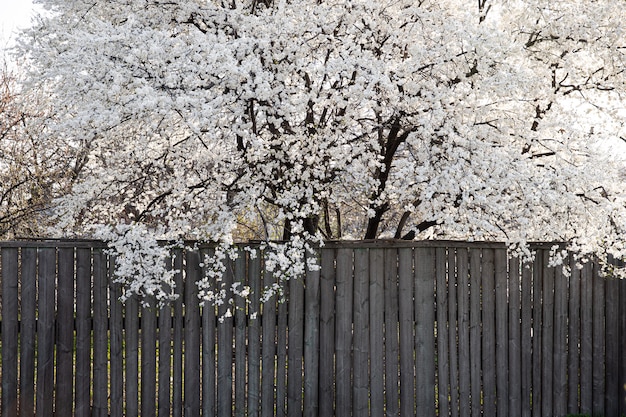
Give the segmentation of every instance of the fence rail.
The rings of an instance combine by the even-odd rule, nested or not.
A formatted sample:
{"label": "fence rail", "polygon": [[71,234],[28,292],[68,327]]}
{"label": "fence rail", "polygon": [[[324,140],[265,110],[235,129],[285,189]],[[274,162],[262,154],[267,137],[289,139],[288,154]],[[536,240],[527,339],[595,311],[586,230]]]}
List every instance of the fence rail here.
{"label": "fence rail", "polygon": [[[478,416],[543,417],[577,414],[626,416],[626,281],[601,278],[593,263],[567,273],[548,265],[548,246],[538,246],[536,260],[528,266],[508,257],[505,245],[450,242],[406,243],[364,242],[345,244],[334,242],[319,251],[320,269],[288,283],[284,303],[236,302],[233,317],[224,317],[227,306],[200,307],[194,282],[202,275],[202,256],[211,248],[173,251],[171,259],[179,299],[160,310],[142,307],[135,298],[120,304],[121,288],[110,280],[114,262],[97,242],[0,242],[0,275],[2,279],[1,334],[2,416],[152,416]],[[242,250],[240,258],[231,262],[223,279],[227,286],[238,280],[257,293],[274,280],[264,269],[263,258]],[[251,312],[262,313],[253,320]]]}

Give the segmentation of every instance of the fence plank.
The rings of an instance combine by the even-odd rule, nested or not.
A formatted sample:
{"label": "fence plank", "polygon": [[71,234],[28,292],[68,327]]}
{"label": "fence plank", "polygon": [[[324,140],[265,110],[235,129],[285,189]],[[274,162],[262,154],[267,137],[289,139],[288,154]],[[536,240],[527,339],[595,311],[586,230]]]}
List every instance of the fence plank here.
{"label": "fence plank", "polygon": [[155,303],[151,300],[145,300],[143,301],[150,304],[144,304],[141,309],[141,416],[155,416],[157,411],[156,402],[156,339],[156,327],[157,323]]}
{"label": "fence plank", "polygon": [[74,252],[72,248],[60,248],[58,254],[57,320],[57,350],[55,379],[56,377],[55,410],[56,415],[71,415],[73,411],[73,337],[74,327],[73,323],[74,315]]}
{"label": "fence plank", "polygon": [[287,282],[281,282],[284,292],[284,299],[278,304],[277,329],[277,334],[276,341],[277,345],[276,370],[276,413],[277,417],[283,417],[287,415],[286,405],[287,395],[286,375],[287,369],[287,342],[288,320],[288,305],[287,301],[289,298],[289,287]]}
{"label": "fence plank", "polygon": [[218,360],[217,363],[217,417],[232,416],[233,378],[232,362],[233,358],[233,317],[226,312],[232,313],[232,308],[228,302],[228,298],[231,296],[230,289],[233,282],[234,266],[232,260],[226,259],[227,265],[222,284],[227,293],[227,299],[218,309],[219,322],[217,326]]}
{"label": "fence plank", "polygon": [[414,331],[415,318],[414,317],[414,305],[413,300],[414,286],[413,254],[411,248],[400,248],[398,251],[398,297],[399,331],[400,373],[400,416],[413,415],[415,412],[415,379],[416,365],[414,357],[415,336]]}
{"label": "fence plank", "polygon": [[[620,404],[619,409],[620,416],[626,415],[626,349],[623,348],[626,346],[626,280],[620,280],[619,287],[620,289],[619,294],[619,328],[621,352],[619,354],[620,358],[619,373],[619,400]],[[624,267],[622,263],[621,267]]]}
{"label": "fence plank", "polygon": [[370,249],[370,284],[369,288],[370,306],[370,392],[371,416],[382,416],[384,413],[384,365],[383,361],[376,358],[383,358],[384,340],[384,253],[382,249]]}
{"label": "fence plank", "polygon": [[110,412],[111,417],[121,417],[125,414],[123,409],[124,401],[123,385],[124,381],[123,370],[123,344],[122,340],[123,336],[123,306],[120,300],[122,294],[121,285],[113,281],[114,277],[115,263],[114,257],[110,257],[109,261],[108,280],[110,288],[110,382],[110,397],[111,401]]}
{"label": "fence plank", "polygon": [[[243,417],[246,415],[246,355],[246,317],[245,300],[239,295],[233,294],[234,299],[235,343],[235,377],[234,381],[235,385],[235,417]],[[238,256],[235,261],[234,282],[240,282],[238,287],[241,292],[247,284],[246,275],[246,253],[241,248],[238,252]]]}
{"label": "fence plank", "polygon": [[619,381],[619,356],[620,352],[619,339],[619,324],[618,320],[619,308],[619,280],[609,277],[600,279],[605,279],[606,296],[605,294],[605,314],[606,332],[605,336],[606,344],[605,350],[606,354],[605,367],[606,386],[605,391],[605,415],[610,416],[619,416],[619,402],[620,390],[618,385]]}
{"label": "fence plank", "polygon": [[532,314],[533,314],[532,337],[532,394],[532,416],[541,416],[542,397],[543,393],[542,388],[542,333],[542,308],[543,302],[542,298],[543,288],[542,280],[543,274],[543,258],[542,251],[538,251],[533,262],[533,288],[532,286],[533,305]]}
{"label": "fence plank", "polygon": [[542,306],[543,310],[542,315],[542,355],[543,359],[542,374],[542,415],[548,416],[553,415],[553,403],[554,365],[553,361],[554,357],[554,306],[555,300],[554,293],[555,271],[553,267],[548,267],[549,263],[549,251],[543,251],[543,293]]}
{"label": "fence plank", "polygon": [[[21,316],[20,331],[20,394],[19,398],[20,404],[20,415],[24,417],[32,417],[35,412],[35,393],[34,388],[35,384],[35,357],[36,335],[36,311],[37,250],[36,248],[23,248],[21,251],[21,274],[20,278],[21,290],[21,305],[20,312]],[[70,403],[73,404],[73,398],[70,398]],[[13,340],[17,341],[17,334]],[[11,297],[9,293],[3,293]],[[3,317],[6,317],[3,312]],[[17,275],[17,268],[15,272]]]}
{"label": "fence plank", "polygon": [[425,416],[435,416],[435,360],[434,356],[435,348],[434,327],[435,313],[434,309],[435,301],[434,287],[435,277],[435,251],[431,248],[415,248],[415,304],[416,326],[416,366],[417,370],[416,387],[416,415]]}
{"label": "fence plank", "polygon": [[553,385],[553,411],[554,415],[567,415],[567,313],[568,305],[568,277],[564,276],[563,272],[563,268],[560,266],[555,268],[554,277],[554,326]]}
{"label": "fence plank", "polygon": [[106,259],[101,249],[94,249],[93,254],[93,318],[94,322],[93,327],[94,332],[93,339],[93,356],[94,378],[93,407],[92,414],[95,416],[108,416],[108,368],[107,364],[108,344],[108,320],[107,281],[108,269]]}
{"label": "fence plank", "polygon": [[261,320],[260,316],[261,274],[261,257],[258,250],[253,254],[248,255],[248,280],[250,289],[252,294],[250,304],[250,321],[248,333],[249,341],[249,370],[248,415],[251,417],[258,417],[260,410],[260,396],[261,348]]}
{"label": "fence plank", "polygon": [[521,298],[520,275],[520,263],[518,257],[512,257],[509,261],[509,300],[508,343],[508,389],[509,395],[507,415],[510,417],[521,417],[522,411],[522,377],[521,354]]}
{"label": "fence plank", "polygon": [[369,257],[368,249],[355,249],[354,258],[354,293],[353,314],[354,318],[353,361],[353,404],[352,409],[353,415],[357,415],[365,417],[369,416],[369,301]]}
{"label": "fence plank", "polygon": [[525,262],[521,268],[521,366],[521,417],[531,417],[532,370],[532,350],[533,346],[532,339],[532,292],[533,284],[532,280],[533,276],[532,268],[532,264]]}
{"label": "fence plank", "polygon": [[185,309],[184,324],[184,413],[185,416],[196,416],[200,414],[200,384],[197,382],[201,381],[200,364],[200,311],[198,299],[198,288],[197,283],[201,276],[200,257],[199,251],[189,249],[186,251],[185,278],[186,282],[185,289],[184,305]]}
{"label": "fence plank", "polygon": [[18,248],[1,248],[2,274],[2,377],[2,415],[12,417],[17,415],[18,407],[18,393],[17,389],[18,373]]}
{"label": "fence plank", "polygon": [[471,248],[470,251],[470,346],[470,356],[471,360],[470,364],[471,372],[470,380],[471,384],[471,416],[477,417],[482,415],[482,403],[481,399],[482,393],[482,378],[481,371],[482,367],[481,354],[481,281],[480,273],[481,253],[479,248]]}
{"label": "fence plank", "polygon": [[126,393],[125,410],[126,416],[135,417],[139,415],[139,318],[139,304],[137,299],[134,295],[125,302],[125,330],[124,334],[125,342],[125,387]]}
{"label": "fence plank", "polygon": [[569,280],[568,321],[568,328],[567,332],[568,344],[568,363],[567,367],[568,383],[568,402],[567,409],[569,414],[576,414],[580,412],[579,401],[580,367],[580,327],[581,322],[580,317],[580,280],[581,270],[576,266],[576,262],[573,258],[570,265],[571,273]]}
{"label": "fence plank", "polygon": [[181,249],[175,249],[173,252],[173,263],[175,272],[174,279],[175,288],[174,290],[177,297],[173,304],[173,357],[172,361],[173,365],[172,374],[172,417],[181,417],[183,408],[183,327],[184,323],[183,318],[183,303],[185,291],[185,284],[183,280],[183,254]]}
{"label": "fence plank", "polygon": [[40,248],[38,255],[38,300],[37,313],[38,317],[37,326],[37,379],[36,402],[36,417],[53,416],[54,360],[55,322],[55,307],[56,301],[55,297],[56,277],[56,252],[54,248]]}
{"label": "fence plank", "polygon": [[458,327],[459,363],[459,415],[462,417],[469,417],[471,412],[470,391],[471,360],[470,351],[470,297],[469,274],[469,251],[465,248],[457,248],[457,263],[458,285],[457,289],[458,309]]}
{"label": "fence plank", "polygon": [[446,252],[446,248],[440,247],[435,249],[436,257],[436,264],[435,268],[436,278],[436,329],[437,337],[436,341],[437,351],[437,365],[438,411],[437,415],[446,416],[450,415],[450,407],[449,403],[450,391],[450,367],[449,354],[448,305],[448,292],[446,264],[447,259]]}
{"label": "fence plank", "polygon": [[[320,271],[307,267],[305,280],[306,288],[305,296],[304,349],[304,398],[303,413],[304,417],[315,417],[319,415],[319,397],[318,393],[320,365]],[[315,259],[316,265],[319,265],[319,259]],[[251,358],[255,357],[251,350]],[[308,254],[309,257],[316,256]]]}
{"label": "fence plank", "polygon": [[[171,342],[172,332],[172,307],[171,302],[167,302],[158,310],[158,390],[157,397],[158,405],[157,412],[159,417],[171,416],[171,388],[172,346]],[[170,256],[165,261],[165,266],[167,270],[171,271],[173,267],[172,257]],[[164,291],[170,295],[172,288],[170,285],[164,284]]]}
{"label": "fence plank", "polygon": [[319,388],[319,415],[334,415],[334,361],[335,341],[334,337],[335,333],[335,293],[334,289],[335,281],[335,270],[334,266],[335,256],[335,249],[321,249],[320,272],[320,317]]}
{"label": "fence plank", "polygon": [[385,303],[385,371],[385,401],[387,412],[387,416],[399,416],[399,364],[398,357],[399,353],[398,302],[398,282],[397,249],[386,249],[384,252],[384,281]]}
{"label": "fence plank", "polygon": [[505,249],[494,249],[495,275],[495,301],[496,347],[496,397],[496,410],[498,416],[508,416],[509,404],[510,399],[509,394],[509,385],[508,378],[509,374],[508,349],[508,315],[509,311],[508,300],[507,254]]}
{"label": "fence plank", "polygon": [[581,331],[580,364],[580,412],[583,414],[591,414],[593,406],[593,389],[592,385],[593,381],[593,327],[592,323],[593,317],[593,268],[591,263],[585,263],[581,271]]}
{"label": "fence plank", "polygon": [[[276,296],[263,303],[262,330],[262,360],[261,401],[261,413],[262,417],[270,417],[274,415],[275,393],[274,389],[276,365],[275,361],[276,349]],[[264,289],[271,289],[276,280],[270,271],[264,270]]]}
{"label": "fence plank", "polygon": [[293,417],[302,416],[303,382],[304,325],[304,276],[292,277],[289,282],[288,327],[288,363],[287,370],[288,374],[287,383],[287,410],[288,416]]}
{"label": "fence plank", "polygon": [[459,413],[459,373],[458,350],[458,310],[457,289],[456,252],[455,248],[448,248],[447,264],[448,272],[448,305],[449,309],[448,314],[449,326],[448,324],[449,334],[450,377],[450,417],[458,417]]}
{"label": "fence plank", "polygon": [[[216,308],[212,301],[206,301],[202,308],[202,405],[203,415],[214,416],[216,415],[216,338]],[[200,250],[201,262],[205,263],[205,257],[210,257],[214,255],[214,249]],[[202,277],[206,276],[203,268]]]}
{"label": "fence plank", "polygon": [[496,359],[496,317],[495,278],[494,253],[493,249],[484,249],[482,252],[482,262],[481,266],[482,270],[482,308],[483,314],[482,327],[483,335],[482,333],[483,387],[484,415],[489,416],[496,416],[496,400],[497,396],[496,392],[497,386],[496,369],[498,365],[494,366],[494,359]]}
{"label": "fence plank", "polygon": [[336,373],[336,417],[348,417],[351,415],[352,396],[351,354],[352,346],[352,321],[353,299],[352,295],[353,281],[353,273],[352,269],[353,263],[353,250],[341,248],[337,250],[336,281]]}
{"label": "fence plank", "polygon": [[605,295],[605,282],[603,278],[599,276],[599,270],[598,266],[594,266],[592,278],[593,294],[593,309],[592,313],[593,333],[593,373],[592,377],[593,383],[593,400],[592,411],[593,415],[605,415],[605,406],[604,402],[605,396],[605,321],[604,310],[606,298]]}

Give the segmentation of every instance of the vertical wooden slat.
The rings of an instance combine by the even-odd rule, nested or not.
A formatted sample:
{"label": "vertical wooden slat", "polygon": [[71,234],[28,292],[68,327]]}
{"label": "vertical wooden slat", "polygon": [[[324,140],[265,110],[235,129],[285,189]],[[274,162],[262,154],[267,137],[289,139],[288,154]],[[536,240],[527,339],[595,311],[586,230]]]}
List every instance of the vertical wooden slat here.
{"label": "vertical wooden slat", "polygon": [[227,300],[219,306],[218,311],[219,322],[217,326],[217,347],[218,351],[217,355],[218,359],[217,364],[217,416],[223,417],[232,415],[233,383],[233,369],[232,365],[233,357],[233,328],[232,307],[228,302],[228,298],[231,296],[230,289],[234,279],[234,265],[232,260],[226,259],[227,264],[226,271],[222,283],[227,295]]}
{"label": "vertical wooden slat", "polygon": [[108,317],[107,284],[108,267],[105,256],[101,249],[93,249],[93,318],[94,322],[93,327],[94,332],[93,339],[94,346],[93,349],[93,365],[94,379],[93,386],[94,390],[93,397],[93,406],[92,415],[97,416],[108,416],[108,368],[107,364],[108,344]]}
{"label": "vertical wooden slat", "polygon": [[84,417],[91,416],[91,399],[90,395],[91,389],[91,249],[80,248],[76,250],[76,380],[74,385],[76,386],[75,399],[76,404],[74,408],[77,417]]}
{"label": "vertical wooden slat", "polygon": [[57,338],[56,380],[55,411],[56,415],[71,415],[73,411],[73,338],[74,327],[73,323],[74,315],[74,250],[70,248],[60,248],[58,255],[58,278],[57,301],[58,305],[57,314],[58,331]]}
{"label": "vertical wooden slat", "polygon": [[286,301],[289,297],[289,287],[287,282],[281,282],[284,292],[284,298],[280,301],[278,306],[277,333],[276,341],[277,345],[276,370],[276,416],[281,417],[286,416],[287,398],[286,384],[287,358],[287,344],[288,304]]}
{"label": "vertical wooden slat", "polygon": [[196,416],[200,414],[200,384],[197,382],[201,381],[200,366],[200,313],[197,283],[201,276],[200,255],[198,250],[187,249],[185,258],[186,262],[185,269],[186,274],[185,295],[184,301],[185,305],[184,330],[184,416]]}
{"label": "vertical wooden slat", "polygon": [[126,300],[125,307],[125,332],[124,332],[125,346],[125,415],[131,417],[135,417],[139,415],[139,329],[139,310],[137,297],[134,296]]}
{"label": "vertical wooden slat", "polygon": [[18,319],[18,248],[2,248],[1,250],[2,272],[2,382],[2,416],[12,417],[17,415],[18,407]]}
{"label": "vertical wooden slat", "polygon": [[626,350],[626,346],[622,346],[620,351],[619,338],[619,324],[618,320],[619,308],[619,282],[615,277],[605,277],[606,295],[605,311],[606,329],[605,339],[606,341],[606,354],[605,369],[606,377],[605,400],[605,415],[610,416],[619,416],[619,400],[620,390],[618,385],[619,381],[619,357],[621,350]]}
{"label": "vertical wooden slat", "polygon": [[484,415],[489,416],[496,416],[496,400],[497,396],[496,392],[497,386],[496,369],[499,365],[494,366],[494,359],[496,359],[496,313],[495,282],[494,249],[483,249],[482,254],[482,310],[483,314],[482,327],[483,335],[482,333],[483,387]]}
{"label": "vertical wooden slat", "polygon": [[[21,248],[21,305],[20,312],[21,316],[20,331],[20,394],[19,398],[20,406],[20,415],[24,417],[33,417],[35,410],[34,392],[35,380],[36,312],[37,248]],[[4,293],[9,300],[14,299],[10,293]],[[7,268],[11,269],[11,264],[7,262]],[[17,335],[13,340],[17,343]],[[3,330],[3,335],[8,334]],[[15,271],[17,275],[17,265]]]}
{"label": "vertical wooden slat", "polygon": [[384,265],[385,329],[385,400],[387,416],[399,416],[399,380],[398,376],[400,371],[398,358],[399,352],[399,336],[398,295],[398,268],[397,249],[390,248],[384,250]]}
{"label": "vertical wooden slat", "polygon": [[371,416],[382,416],[384,413],[384,368],[383,353],[384,345],[383,343],[384,337],[384,254],[383,249],[370,249],[370,284],[369,288],[370,308],[370,388]]}
{"label": "vertical wooden slat", "polygon": [[562,266],[555,267],[554,278],[555,281],[554,286],[555,301],[554,310],[554,340],[553,369],[553,413],[556,415],[563,415],[567,414],[567,348],[568,292],[567,283],[568,277],[564,276]]}
{"label": "vertical wooden slat", "polygon": [[[621,279],[619,283],[619,341],[621,347],[626,346],[626,280]],[[621,349],[620,355],[619,376],[619,410],[620,416],[626,415],[626,349]],[[619,267],[624,268],[623,264]]]}
{"label": "vertical wooden slat", "polygon": [[[216,307],[212,301],[206,301],[202,308],[202,405],[203,415],[213,416],[216,415],[216,339]],[[210,257],[214,256],[214,249],[209,249],[200,251],[201,262],[205,263],[205,257]],[[206,277],[204,269],[202,277]]]}
{"label": "vertical wooden slat", "polygon": [[173,304],[173,356],[172,361],[173,365],[172,374],[172,417],[181,417],[183,408],[183,322],[183,305],[185,290],[185,284],[183,280],[183,252],[180,248],[173,251],[173,266],[175,271],[174,280],[175,288],[174,290],[177,297]]}
{"label": "vertical wooden slat", "polygon": [[[157,411],[159,417],[169,417],[171,414],[171,385],[172,347],[171,343],[172,333],[172,303],[168,301],[160,308],[158,316],[158,398],[158,406]],[[173,265],[171,254],[165,261],[165,266],[168,271],[172,271]],[[172,290],[171,286],[165,285],[164,290],[169,294]]]}
{"label": "vertical wooden slat", "polygon": [[288,352],[287,407],[288,416],[293,417],[302,416],[303,382],[303,361],[304,339],[304,276],[292,277],[289,282],[289,303],[288,308],[289,312],[288,321]]}
{"label": "vertical wooden slat", "polygon": [[508,350],[508,316],[509,310],[508,301],[507,256],[506,249],[496,249],[494,252],[495,270],[495,297],[496,351],[496,410],[498,416],[508,416],[509,407],[508,403],[510,399],[509,394],[509,383],[508,379],[509,373]]}
{"label": "vertical wooden slat", "polygon": [[[263,303],[262,309],[262,360],[261,401],[261,413],[262,417],[270,417],[274,415],[275,393],[275,374],[276,366],[275,362],[276,348],[276,296]],[[276,281],[273,275],[270,271],[264,270],[264,288],[271,288]]]}
{"label": "vertical wooden slat", "polygon": [[41,248],[39,252],[38,267],[38,306],[37,311],[38,315],[37,330],[37,378],[36,401],[36,417],[53,416],[54,361],[55,317],[56,257],[56,252],[54,248]]}
{"label": "vertical wooden slat", "polygon": [[531,417],[532,368],[532,350],[533,346],[532,339],[532,269],[532,264],[526,262],[522,265],[521,278],[521,413],[522,417]]}
{"label": "vertical wooden slat", "polygon": [[336,417],[347,417],[351,416],[352,397],[351,359],[352,337],[352,321],[353,301],[352,297],[353,279],[352,271],[353,261],[353,250],[345,248],[337,249],[336,284],[336,364]]}
{"label": "vertical wooden slat", "polygon": [[580,358],[580,412],[583,414],[591,414],[593,406],[593,337],[593,327],[592,323],[593,317],[593,268],[592,263],[588,262],[583,265],[581,272],[581,335]]}
{"label": "vertical wooden slat", "polygon": [[261,257],[258,249],[255,248],[248,258],[248,281],[251,292],[250,309],[250,320],[248,333],[249,343],[248,353],[249,355],[248,398],[248,413],[249,417],[259,417],[260,405],[261,382],[260,378],[261,366],[261,325],[260,310],[261,276]]}
{"label": "vertical wooden slat", "polygon": [[473,247],[470,251],[470,348],[470,364],[471,374],[470,378],[471,386],[471,416],[477,417],[482,415],[482,379],[481,372],[482,368],[481,351],[481,274],[480,268],[481,264],[481,250]]}
{"label": "vertical wooden slat", "polygon": [[[246,314],[245,301],[241,296],[233,294],[235,311],[234,310],[235,324],[235,386],[235,417],[242,417],[246,415],[246,367]],[[240,248],[235,264],[234,282],[239,283],[238,289],[241,291],[247,285],[246,274],[246,253]]]}
{"label": "vertical wooden slat", "polygon": [[581,271],[576,265],[576,260],[571,260],[571,275],[569,279],[568,321],[568,363],[567,367],[568,381],[568,399],[567,412],[571,414],[576,414],[580,412],[579,401],[580,367],[580,353],[579,349],[580,343],[580,327],[581,323],[580,316],[580,277]]}
{"label": "vertical wooden slat", "polygon": [[604,308],[606,299],[605,294],[605,282],[603,277],[599,276],[599,267],[594,265],[592,281],[593,291],[593,309],[592,313],[593,333],[593,373],[592,377],[593,385],[593,405],[592,411],[593,415],[605,415],[605,403],[604,405],[605,394],[605,314]]}
{"label": "vertical wooden slat", "polygon": [[425,416],[435,416],[435,360],[434,356],[435,348],[434,326],[435,322],[435,313],[434,309],[435,303],[434,285],[435,279],[435,251],[431,248],[415,248],[415,306],[416,330],[416,415]]}
{"label": "vertical wooden slat", "polygon": [[543,310],[542,319],[542,355],[543,359],[541,371],[542,375],[542,415],[549,416],[553,414],[553,374],[554,364],[553,362],[554,348],[554,279],[555,275],[553,267],[549,267],[549,251],[543,251],[543,295],[542,306]]}
{"label": "vertical wooden slat", "polygon": [[[400,375],[400,415],[413,415],[415,411],[415,379],[416,365],[414,355],[415,338],[414,329],[415,324],[413,296],[414,292],[413,251],[409,248],[399,248],[398,253],[398,297],[399,331]],[[420,364],[417,362],[417,372],[420,372],[419,368]]]}
{"label": "vertical wooden slat", "polygon": [[458,310],[457,287],[456,252],[455,248],[448,248],[448,294],[449,298],[448,302],[449,338],[450,376],[450,417],[458,417],[459,413],[459,373],[458,350]]}
{"label": "vertical wooden slat", "polygon": [[[320,346],[320,273],[319,269],[313,270],[307,266],[305,282],[306,286],[305,299],[304,345],[304,407],[303,413],[304,417],[315,417],[319,415],[319,396],[318,394],[320,366],[319,358]],[[319,268],[319,259],[316,259],[316,264]],[[309,254],[308,257],[314,257],[314,254]]]}
{"label": "vertical wooden slat", "polygon": [[446,253],[446,248],[439,247],[435,249],[436,257],[436,264],[435,268],[436,278],[436,327],[437,337],[436,341],[437,351],[437,364],[438,412],[438,416],[448,416],[450,413],[449,399],[450,395],[450,366],[448,349],[449,345],[448,314],[448,293],[446,263],[447,258]]}
{"label": "vertical wooden slat", "polygon": [[521,298],[520,275],[520,265],[519,258],[514,257],[509,260],[509,288],[508,355],[509,374],[508,377],[508,390],[509,394],[507,415],[510,417],[521,417],[522,411],[522,377],[521,354]]}
{"label": "vertical wooden slat", "polygon": [[110,389],[110,413],[111,417],[122,417],[124,414],[123,381],[124,383],[123,368],[123,344],[122,340],[123,336],[123,306],[120,300],[122,294],[121,287],[119,283],[114,282],[115,258],[110,256],[109,260],[108,281],[110,289]]}
{"label": "vertical wooden slat", "polygon": [[141,416],[155,416],[157,411],[156,402],[156,329],[157,320],[156,315],[156,307],[152,299],[144,299],[141,311]]}
{"label": "vertical wooden slat", "polygon": [[354,320],[353,359],[353,405],[352,409],[353,415],[357,415],[365,417],[369,416],[369,260],[368,258],[369,254],[367,249],[359,248],[355,250],[354,259],[354,306],[353,310]]}
{"label": "vertical wooden slat", "polygon": [[319,415],[334,415],[334,367],[335,305],[335,294],[334,290],[335,282],[335,269],[334,265],[335,257],[335,253],[334,249],[321,249],[320,292],[320,331],[319,374]]}
{"label": "vertical wooden slat", "polygon": [[543,367],[542,356],[542,307],[543,301],[542,297],[543,279],[543,251],[537,251],[533,264],[533,289],[532,287],[533,304],[532,315],[533,313],[532,334],[532,349],[532,416],[541,416],[542,396],[543,396],[542,383],[542,371]]}
{"label": "vertical wooden slat", "polygon": [[459,332],[458,336],[459,354],[459,408],[461,417],[469,417],[471,412],[470,391],[471,360],[470,351],[470,298],[469,275],[469,254],[467,248],[458,248],[457,253],[458,289],[457,295],[458,303],[458,324]]}

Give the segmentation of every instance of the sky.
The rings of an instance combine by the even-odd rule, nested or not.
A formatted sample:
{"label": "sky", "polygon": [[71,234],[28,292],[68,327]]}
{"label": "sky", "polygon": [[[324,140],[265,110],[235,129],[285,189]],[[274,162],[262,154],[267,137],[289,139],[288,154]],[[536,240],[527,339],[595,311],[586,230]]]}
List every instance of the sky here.
{"label": "sky", "polygon": [[26,27],[30,24],[30,20],[32,12],[32,0],[0,0],[0,50],[6,47],[14,37],[13,32],[18,28]]}

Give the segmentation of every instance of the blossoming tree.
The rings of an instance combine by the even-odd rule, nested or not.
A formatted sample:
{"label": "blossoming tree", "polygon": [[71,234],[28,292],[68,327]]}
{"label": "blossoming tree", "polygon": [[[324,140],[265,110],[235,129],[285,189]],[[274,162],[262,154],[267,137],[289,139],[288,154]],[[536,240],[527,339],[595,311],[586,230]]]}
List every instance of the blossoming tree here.
{"label": "blossoming tree", "polygon": [[611,251],[623,255],[626,214],[621,169],[614,146],[624,135],[624,95],[626,91],[626,38],[620,18],[626,14],[624,1],[540,0],[492,2],[413,1],[213,0],[165,1],[155,0],[91,1],[81,0],[39,0],[49,11],[21,40],[31,62],[30,85],[42,84],[50,93],[57,120],[44,133],[50,137],[61,135],[89,153],[71,193],[57,202],[57,227],[64,233],[95,233],[122,246],[129,241],[187,238],[229,243],[239,239],[281,240],[298,253],[310,241],[347,238],[439,238],[503,240],[523,249],[530,240],[562,241],[583,254]]}

